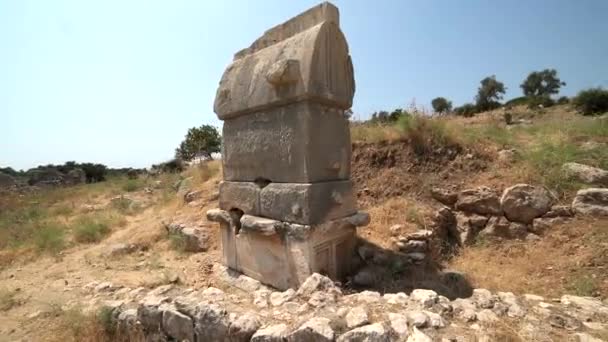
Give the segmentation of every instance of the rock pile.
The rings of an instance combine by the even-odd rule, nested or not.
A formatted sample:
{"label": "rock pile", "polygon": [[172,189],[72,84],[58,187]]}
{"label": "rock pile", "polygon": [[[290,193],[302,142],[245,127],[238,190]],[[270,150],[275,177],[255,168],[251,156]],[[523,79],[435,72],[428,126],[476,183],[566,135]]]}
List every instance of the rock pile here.
{"label": "rock pile", "polygon": [[378,292],[368,291],[346,295],[329,278],[313,273],[297,291],[291,290],[277,292],[250,278],[239,280],[249,290],[226,292],[214,287],[199,289],[181,289],[167,284],[147,292],[141,289],[132,290],[105,283],[86,286],[87,291],[91,292],[112,311],[112,320],[119,335],[143,337],[147,340],[216,341],[456,341],[509,339],[514,336],[495,334],[495,328],[505,323],[523,340],[546,341],[561,340],[592,341],[593,336],[608,333],[608,304],[593,298],[566,295],[558,299],[546,299],[541,296],[529,294],[520,297],[508,292],[494,292],[484,289],[475,289],[472,296],[451,301],[431,290],[417,289],[409,293],[389,293],[382,295]]}
{"label": "rock pile", "polygon": [[[435,188],[430,191],[433,198],[446,206],[436,212],[433,225],[433,235],[443,241],[447,240],[459,245],[465,245],[473,243],[477,237],[492,238],[536,240],[548,229],[557,224],[565,222],[576,214],[585,215],[608,215],[608,189],[596,188],[585,189],[578,192],[571,206],[561,205],[555,205],[556,199],[549,191],[542,187],[525,184],[518,184],[504,190],[501,196],[493,190],[487,187],[481,187],[463,190],[458,193],[452,190]],[[398,245],[401,250],[403,245]]]}

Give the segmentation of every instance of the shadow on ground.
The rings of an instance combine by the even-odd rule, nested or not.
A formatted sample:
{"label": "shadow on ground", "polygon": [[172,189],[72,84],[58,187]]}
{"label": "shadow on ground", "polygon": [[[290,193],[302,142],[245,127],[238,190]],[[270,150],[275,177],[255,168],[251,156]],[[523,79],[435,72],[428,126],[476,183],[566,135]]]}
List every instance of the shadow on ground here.
{"label": "shadow on ground", "polygon": [[434,261],[430,253],[425,253],[426,257],[422,260],[413,260],[410,255],[384,248],[360,238],[358,245],[357,254],[354,258],[355,267],[356,271],[346,280],[344,285],[346,292],[356,292],[364,290],[371,290],[383,293],[391,293],[404,292],[408,294],[415,289],[430,289],[452,300],[458,298],[471,297],[473,289],[470,283],[462,273],[441,269],[441,265]]}

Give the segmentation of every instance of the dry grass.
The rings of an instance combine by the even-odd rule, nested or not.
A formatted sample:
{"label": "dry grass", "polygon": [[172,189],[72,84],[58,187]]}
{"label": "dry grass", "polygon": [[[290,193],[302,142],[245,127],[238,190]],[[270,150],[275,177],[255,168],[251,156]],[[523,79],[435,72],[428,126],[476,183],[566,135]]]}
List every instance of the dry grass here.
{"label": "dry grass", "polygon": [[475,287],[486,288],[495,291],[511,291],[515,293],[533,293],[551,297],[559,296],[565,293],[572,293],[582,295],[608,295],[608,275],[603,268],[608,262],[608,220],[589,220],[577,219],[574,221],[554,227],[552,232],[536,243],[516,241],[491,242],[482,241],[475,246],[461,250],[460,254],[451,261],[450,267],[463,271],[469,276]]}
{"label": "dry grass", "polygon": [[397,224],[403,225],[403,229],[402,234],[410,233],[420,229],[428,229],[430,209],[426,207],[419,206],[415,201],[404,198],[392,198],[379,205],[371,208],[367,211],[370,215],[372,219],[370,225],[361,230],[362,235],[368,237],[369,240],[385,248],[389,247],[391,237],[390,226]]}

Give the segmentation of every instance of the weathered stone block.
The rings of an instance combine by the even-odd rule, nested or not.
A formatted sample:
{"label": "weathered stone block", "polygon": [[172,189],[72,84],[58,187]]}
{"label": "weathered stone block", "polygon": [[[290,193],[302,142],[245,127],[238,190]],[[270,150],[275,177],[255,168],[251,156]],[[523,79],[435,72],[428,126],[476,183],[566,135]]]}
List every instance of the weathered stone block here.
{"label": "weathered stone block", "polygon": [[362,212],[357,214],[315,225],[300,225],[245,215],[241,219],[239,228],[227,215],[208,215],[208,218],[215,219],[220,222],[224,263],[229,267],[279,289],[296,288],[314,272],[326,274],[335,279],[343,279],[350,271],[350,265],[356,242],[356,227],[366,225],[369,221],[368,216]]}
{"label": "weathered stone block", "polygon": [[345,38],[339,28],[338,11],[332,4],[324,3],[268,31],[249,48],[241,51],[235,55],[235,59],[222,76],[215,100],[214,109],[220,119],[225,120],[266,108],[304,100],[326,103],[334,107],[344,110],[351,107],[355,88],[352,63]]}
{"label": "weathered stone block", "polygon": [[267,110],[225,121],[223,128],[223,163],[224,179],[231,181],[264,181],[290,183],[306,183],[348,179],[350,175],[351,149],[348,121],[342,110],[334,109],[318,104],[300,102],[282,107]]}
{"label": "weathered stone block", "polygon": [[252,182],[230,182],[222,181],[219,186],[219,203],[220,209],[227,210],[238,209],[243,211],[244,213],[254,215],[259,215],[259,194],[260,190],[259,186]]}
{"label": "weathered stone block", "polygon": [[287,183],[273,183],[260,190],[260,216],[301,224],[314,224],[351,215],[356,213],[356,200],[351,181],[338,181],[334,182],[327,182],[307,184]]}

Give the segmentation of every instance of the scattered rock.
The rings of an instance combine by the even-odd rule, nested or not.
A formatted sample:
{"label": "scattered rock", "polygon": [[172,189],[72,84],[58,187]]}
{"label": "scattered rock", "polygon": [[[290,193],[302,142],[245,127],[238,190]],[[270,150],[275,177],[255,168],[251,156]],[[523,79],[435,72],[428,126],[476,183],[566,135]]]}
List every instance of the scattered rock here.
{"label": "scattered rock", "polygon": [[572,203],[572,207],[576,213],[584,215],[597,216],[608,216],[608,188],[590,188],[584,189],[578,191]]}
{"label": "scattered rock", "polygon": [[320,317],[314,317],[306,322],[302,325],[296,330],[287,336],[287,342],[307,342],[311,341],[328,342],[334,341],[334,332],[330,325],[330,320],[326,318]]}
{"label": "scattered rock", "polygon": [[358,307],[352,308],[347,314],[345,318],[347,326],[350,329],[358,327],[369,323],[369,320],[366,309],[358,305]]}
{"label": "scattered rock", "polygon": [[386,342],[390,341],[390,337],[389,332],[385,329],[383,325],[379,323],[375,323],[357,328],[349,331],[340,336],[337,340],[337,342]]}
{"label": "scattered rock", "polygon": [[503,164],[511,164],[515,161],[516,157],[516,150],[514,149],[504,149],[499,151],[498,152],[498,161]]}
{"label": "scattered rock", "polygon": [[543,218],[551,218],[562,217],[566,218],[574,216],[574,211],[573,211],[571,206],[569,205],[554,205],[556,206],[552,206],[551,210],[544,215],[543,214]]}
{"label": "scattered rock", "polygon": [[286,324],[278,324],[259,329],[252,337],[250,342],[284,342],[288,331],[288,328]]}
{"label": "scattered rock", "polygon": [[244,313],[246,314],[239,315],[233,319],[231,319],[228,332],[229,338],[230,341],[239,342],[247,342],[251,339],[254,334],[260,327],[260,323],[256,315],[252,313]]}
{"label": "scattered rock", "polygon": [[409,297],[404,293],[402,292],[398,292],[400,293],[388,293],[383,295],[383,299],[388,303],[386,304],[396,305],[400,305],[405,306],[407,303]]}
{"label": "scattered rock", "polygon": [[406,342],[431,342],[433,341],[429,336],[425,334],[415,327],[414,327],[411,334],[408,338]]}
{"label": "scattered rock", "polygon": [[438,300],[438,296],[436,292],[432,290],[422,289],[416,289],[411,292],[410,297],[411,301],[417,302],[425,308],[429,308],[433,306]]}
{"label": "scattered rock", "polygon": [[200,303],[197,312],[195,319],[195,330],[198,340],[209,341],[218,341],[222,340],[227,336],[229,328],[229,323],[226,310],[217,304]]}
{"label": "scattered rock", "polygon": [[397,336],[400,340],[408,336],[408,322],[406,316],[401,314],[393,313],[389,313],[388,315],[390,326],[392,330]]}
{"label": "scattered rock", "polygon": [[198,200],[202,197],[203,191],[201,190],[198,190],[194,191],[189,191],[185,193],[183,198],[185,203],[189,203]]}
{"label": "scattered rock", "polygon": [[314,292],[319,291],[331,292],[338,293],[342,293],[335,285],[331,279],[318,273],[314,273],[306,279],[302,284],[298,290],[296,294],[302,297],[310,297]]}
{"label": "scattered rock", "polygon": [[279,306],[289,301],[295,297],[296,293],[293,289],[289,289],[283,292],[274,292],[270,294],[270,303],[274,306]]}
{"label": "scattered rock", "polygon": [[449,206],[453,206],[457,201],[458,199],[458,195],[455,191],[448,189],[433,187],[430,192],[433,199],[434,199],[445,205]]}
{"label": "scattered rock", "polygon": [[115,256],[128,254],[133,252],[137,249],[137,245],[133,244],[119,243],[115,243],[117,244],[113,244],[108,247],[107,255],[111,256]]}
{"label": "scattered rock", "polygon": [[461,191],[458,197],[458,201],[456,203],[456,209],[461,211],[483,215],[493,215],[498,216],[502,214],[500,203],[498,196],[494,191],[487,187],[480,187],[473,189],[469,189]]}
{"label": "scattered rock", "polygon": [[397,224],[395,225],[394,225],[389,228],[392,237],[393,236],[399,236],[404,227],[402,226],[404,225]]}
{"label": "scattered rock", "polygon": [[424,312],[420,311],[410,311],[406,313],[407,319],[410,325],[419,328],[423,328],[427,326],[429,317]]}
{"label": "scattered rock", "polygon": [[177,311],[175,308],[170,307],[162,311],[162,327],[164,332],[170,337],[178,341],[194,341],[194,326],[191,318]]}
{"label": "scattered rock", "polygon": [[530,231],[536,234],[541,235],[552,228],[552,227],[557,225],[562,224],[568,220],[563,217],[554,217],[550,218],[542,217],[541,218],[537,218],[533,220],[532,224],[530,227]]}
{"label": "scattered rock", "polygon": [[551,208],[555,198],[545,188],[533,186],[528,184],[518,184],[508,188],[504,191],[500,201],[505,216],[510,221],[528,224],[532,223],[533,219],[541,216],[547,213]]}
{"label": "scattered rock", "polygon": [[562,170],[566,176],[575,179],[580,182],[586,184],[599,186],[608,187],[608,171],[603,169],[582,164],[570,162],[562,165]]}

